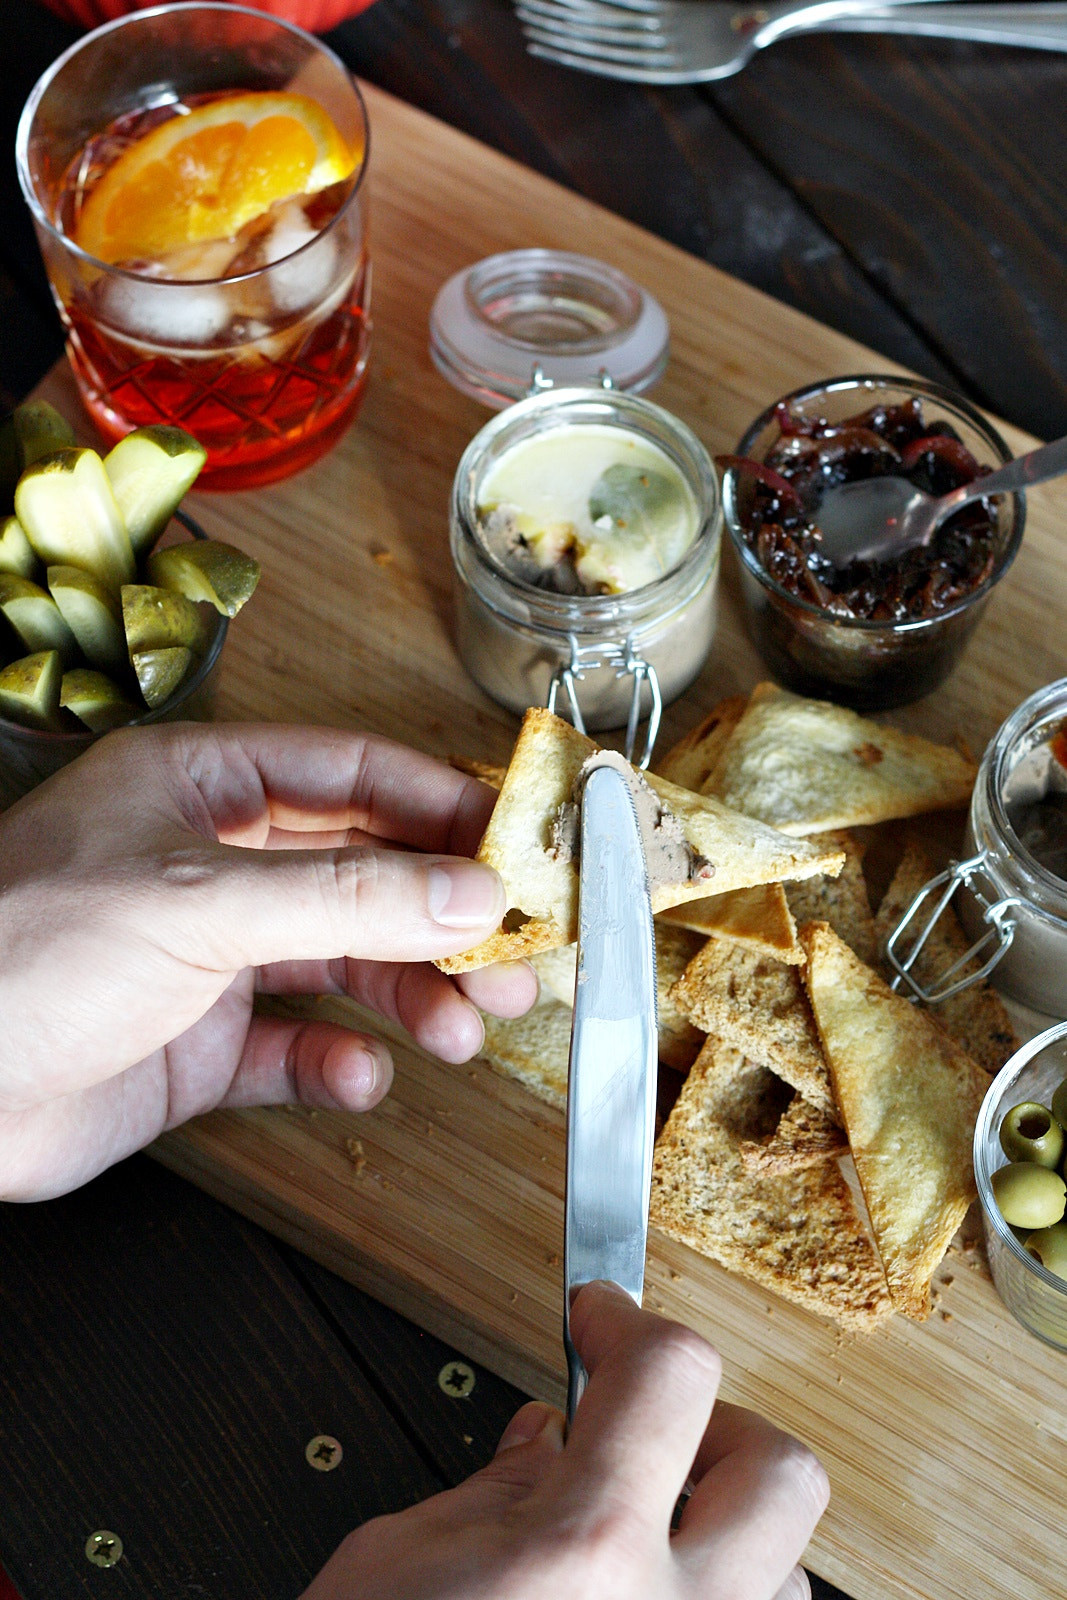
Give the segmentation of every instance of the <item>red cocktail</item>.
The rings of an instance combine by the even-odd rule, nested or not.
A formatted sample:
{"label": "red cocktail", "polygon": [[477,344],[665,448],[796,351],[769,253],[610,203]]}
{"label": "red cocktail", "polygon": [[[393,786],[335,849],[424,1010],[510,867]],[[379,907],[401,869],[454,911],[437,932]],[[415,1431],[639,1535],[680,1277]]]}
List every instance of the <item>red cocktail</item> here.
{"label": "red cocktail", "polygon": [[343,65],[313,38],[274,20],[224,5],[181,5],[130,17],[86,37],[49,70],[28,102],[19,131],[19,168],[68,338],[68,352],[84,402],[106,439],[148,422],[174,422],[195,435],[208,451],[203,487],[250,487],[287,475],[320,456],[345,431],[361,400],[369,345],[365,173],[367,128],[362,100]]}

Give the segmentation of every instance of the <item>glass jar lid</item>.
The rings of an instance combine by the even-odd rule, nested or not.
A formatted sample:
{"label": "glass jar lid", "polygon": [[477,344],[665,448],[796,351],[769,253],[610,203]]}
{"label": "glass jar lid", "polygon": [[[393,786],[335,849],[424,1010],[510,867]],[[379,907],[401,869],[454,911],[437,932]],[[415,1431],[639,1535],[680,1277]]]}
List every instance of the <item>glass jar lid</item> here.
{"label": "glass jar lid", "polygon": [[562,251],[532,248],[490,256],[451,277],[438,292],[430,317],[430,351],[435,364],[456,388],[498,410],[542,388],[601,384],[633,393],[645,392],[661,377],[668,358],[669,329],[666,314],[654,298],[620,271],[596,259]]}

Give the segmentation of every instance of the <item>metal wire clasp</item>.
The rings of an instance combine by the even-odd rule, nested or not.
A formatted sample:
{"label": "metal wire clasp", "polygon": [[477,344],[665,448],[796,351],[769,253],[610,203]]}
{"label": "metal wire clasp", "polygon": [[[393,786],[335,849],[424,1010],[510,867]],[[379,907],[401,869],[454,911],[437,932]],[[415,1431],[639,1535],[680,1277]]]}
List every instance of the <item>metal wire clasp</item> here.
{"label": "metal wire clasp", "polygon": [[[993,901],[975,881],[986,868],[987,852],[983,852],[962,862],[952,862],[947,869],[927,882],[915,896],[897,924],[886,945],[886,956],[896,975],[891,986],[896,990],[904,982],[915,997],[929,1004],[940,1003],[988,976],[1010,948],[1017,926],[1012,910],[1027,903],[1019,897],[1008,897]],[[911,970],[942,915],[960,886],[965,886],[981,908],[986,930],[962,955],[928,984],[920,983]],[[898,953],[899,943],[925,902],[940,890],[937,903],[903,960]],[[967,966],[987,951],[992,951],[974,972],[966,972]]]}
{"label": "metal wire clasp", "polygon": [[[547,377],[540,362],[535,362],[532,366],[531,371],[530,384],[526,392],[527,398],[540,394],[552,389],[556,386],[554,380]],[[613,379],[607,369],[602,367],[597,373],[596,386],[606,390],[614,390],[615,386]]]}
{"label": "metal wire clasp", "polygon": [[[610,641],[600,644],[581,646],[573,633],[569,638],[571,654],[569,662],[560,664],[551,677],[546,704],[549,711],[555,713],[560,690],[565,693],[572,723],[580,733],[587,733],[577,694],[577,684],[588,672],[614,667],[616,680],[632,675],[634,681],[628,718],[624,751],[627,760],[643,771],[648,767],[661,721],[663,702],[655,667],[643,659],[630,640],[624,642]],[[642,756],[639,762],[634,761],[638,725],[641,717],[642,688],[647,683],[652,698]]]}

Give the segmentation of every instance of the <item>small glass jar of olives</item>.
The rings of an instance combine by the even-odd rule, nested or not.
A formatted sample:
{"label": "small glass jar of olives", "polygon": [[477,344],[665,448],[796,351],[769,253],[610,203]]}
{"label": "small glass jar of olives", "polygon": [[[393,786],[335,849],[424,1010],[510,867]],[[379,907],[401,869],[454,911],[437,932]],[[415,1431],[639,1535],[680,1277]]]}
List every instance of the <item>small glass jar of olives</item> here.
{"label": "small glass jar of olives", "polygon": [[1063,1175],[1067,1153],[1067,1022],[1061,1022],[1039,1034],[1018,1050],[992,1082],[981,1108],[974,1136],[974,1170],[984,1218],[987,1251],[994,1282],[1004,1303],[1027,1329],[1050,1345],[1067,1350],[1067,1184]]}

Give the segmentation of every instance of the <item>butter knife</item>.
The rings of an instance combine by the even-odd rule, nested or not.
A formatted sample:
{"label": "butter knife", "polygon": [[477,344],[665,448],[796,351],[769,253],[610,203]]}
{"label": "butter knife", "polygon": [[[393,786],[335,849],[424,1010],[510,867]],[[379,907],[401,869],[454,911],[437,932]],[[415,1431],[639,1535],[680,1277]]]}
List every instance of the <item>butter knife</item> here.
{"label": "butter knife", "polygon": [[568,1424],[584,1389],[587,1374],[571,1339],[570,1314],[574,1294],[585,1282],[606,1279],[621,1285],[640,1305],[643,1286],[655,1117],[658,1049],[654,936],[647,870],[632,791],[623,770],[606,762],[589,768],[580,797],[579,926],[576,983],[569,1062],[564,1277],[564,1341],[568,1365]]}

